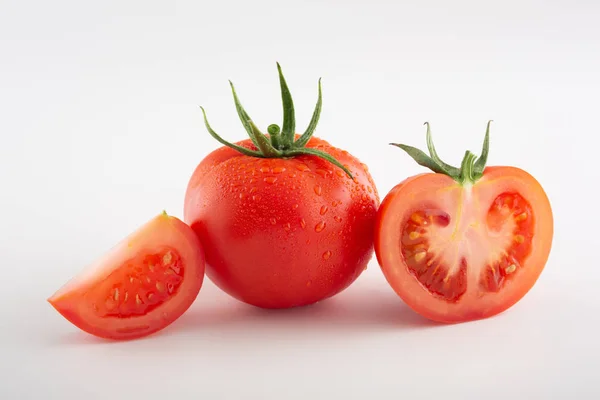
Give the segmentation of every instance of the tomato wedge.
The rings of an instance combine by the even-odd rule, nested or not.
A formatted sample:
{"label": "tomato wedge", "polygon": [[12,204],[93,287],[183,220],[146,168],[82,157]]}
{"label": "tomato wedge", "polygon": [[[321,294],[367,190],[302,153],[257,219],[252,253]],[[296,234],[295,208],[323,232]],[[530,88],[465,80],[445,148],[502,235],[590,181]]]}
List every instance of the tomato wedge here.
{"label": "tomato wedge", "polygon": [[514,305],[533,287],[545,266],[552,246],[553,230],[553,214],[549,200],[538,180],[522,169],[504,166],[486,167],[489,144],[489,122],[480,159],[470,152],[466,153],[460,169],[442,162],[434,148],[428,123],[427,128],[428,155],[413,147],[397,144],[420,164],[431,169],[434,173],[424,173],[408,178],[393,188],[384,199],[378,213],[375,237],[375,250],[378,262],[388,282],[405,303],[418,313],[435,321],[451,323],[487,318],[502,312]]}
{"label": "tomato wedge", "polygon": [[68,320],[82,330],[99,337],[110,339],[134,339],[159,331],[172,323],[189,308],[199,293],[203,282],[205,267],[204,250],[191,228],[176,217],[163,213],[148,221],[121,241],[102,257],[68,282],[48,299],[49,303]]}

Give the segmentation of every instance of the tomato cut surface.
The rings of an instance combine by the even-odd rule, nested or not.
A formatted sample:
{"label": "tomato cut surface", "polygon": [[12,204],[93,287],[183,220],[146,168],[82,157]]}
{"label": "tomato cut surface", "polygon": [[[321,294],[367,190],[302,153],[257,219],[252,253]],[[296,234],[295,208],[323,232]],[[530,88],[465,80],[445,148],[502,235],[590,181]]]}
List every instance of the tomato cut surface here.
{"label": "tomato cut surface", "polygon": [[388,282],[399,296],[415,311],[430,319],[443,322],[460,322],[484,318],[500,313],[517,303],[534,285],[545,266],[552,246],[553,230],[553,215],[549,200],[539,182],[527,172],[515,167],[484,167],[487,156],[489,124],[481,163],[477,164],[472,153],[467,152],[460,169],[444,164],[437,155],[428,130],[428,145],[431,156],[405,145],[398,145],[422,165],[427,166],[435,172],[416,175],[405,180],[393,188],[384,199],[378,212],[375,234],[375,250],[377,259]]}
{"label": "tomato cut surface", "polygon": [[96,336],[112,339],[130,339],[147,335],[163,329],[182,315],[191,305],[197,296],[203,283],[205,264],[203,248],[191,228],[175,217],[162,214],[149,221],[125,238],[99,260],[75,277],[48,299],[51,305],[68,320],[81,329]]}

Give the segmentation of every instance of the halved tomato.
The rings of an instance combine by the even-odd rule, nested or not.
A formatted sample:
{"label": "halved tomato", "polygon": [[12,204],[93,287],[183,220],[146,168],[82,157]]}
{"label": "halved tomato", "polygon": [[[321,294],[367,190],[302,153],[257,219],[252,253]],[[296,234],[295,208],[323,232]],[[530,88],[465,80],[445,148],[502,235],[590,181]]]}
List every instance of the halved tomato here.
{"label": "halved tomato", "polygon": [[204,251],[197,237],[190,227],[177,218],[164,213],[155,217],[127,236],[100,259],[70,281],[48,299],[49,303],[69,321],[84,331],[103,338],[114,339],[131,339],[145,336],[163,329],[182,315],[191,305],[199,293],[204,279],[205,263]]}
{"label": "halved tomato", "polygon": [[378,213],[375,238],[376,256],[386,279],[395,291],[413,310],[430,319],[442,322],[460,322],[484,318],[500,313],[517,303],[534,285],[546,264],[552,246],[553,230],[553,214],[549,200],[539,182],[527,172],[515,167],[486,167],[489,143],[489,122],[482,153],[479,159],[470,152],[466,153],[460,169],[453,167],[440,160],[434,148],[428,123],[427,128],[428,155],[410,146],[394,144],[404,150],[420,164],[434,171],[407,178],[391,190],[384,199]]}

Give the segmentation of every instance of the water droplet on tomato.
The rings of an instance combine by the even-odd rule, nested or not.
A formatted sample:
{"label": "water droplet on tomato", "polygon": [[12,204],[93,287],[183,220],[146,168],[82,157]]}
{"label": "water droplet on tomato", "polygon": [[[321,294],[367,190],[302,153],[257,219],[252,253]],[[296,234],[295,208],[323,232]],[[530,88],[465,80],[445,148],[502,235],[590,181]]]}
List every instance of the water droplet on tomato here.
{"label": "water droplet on tomato", "polygon": [[321,186],[317,185],[314,188],[314,192],[318,195],[320,196],[322,192],[322,190]]}
{"label": "water droplet on tomato", "polygon": [[295,210],[296,209],[299,207],[299,204],[294,204],[292,208]]}
{"label": "water droplet on tomato", "polygon": [[303,229],[306,227],[306,223],[304,219],[302,218],[300,222],[301,229],[302,227]]}
{"label": "water droplet on tomato", "polygon": [[259,168],[260,172],[265,173],[270,172],[270,168],[267,166],[263,166]]}
{"label": "water droplet on tomato", "polygon": [[324,178],[329,174],[332,172],[324,169],[319,168],[315,170],[315,173],[319,175]]}
{"label": "water droplet on tomato", "polygon": [[276,218],[272,217],[270,220],[271,224],[274,225],[277,223]]}
{"label": "water droplet on tomato", "polygon": [[342,220],[342,218],[341,217],[336,215],[336,216],[333,217],[336,222],[341,222]]}
{"label": "water droplet on tomato", "polygon": [[320,208],[320,215],[325,215],[327,213],[328,209],[328,207],[324,205]]}
{"label": "water droplet on tomato", "polygon": [[288,231],[291,229],[291,225],[290,223],[286,223],[284,226],[284,228],[287,232]]}
{"label": "water droplet on tomato", "polygon": [[315,230],[317,233],[322,231],[325,227],[326,225],[325,221],[321,221],[315,225]]}
{"label": "water droplet on tomato", "polygon": [[264,178],[264,182],[271,184],[275,183],[277,180],[277,178],[272,176],[269,176]]}
{"label": "water droplet on tomato", "polygon": [[343,177],[345,174],[345,173],[342,169],[338,169],[337,168],[336,173],[339,177]]}
{"label": "water droplet on tomato", "polygon": [[280,167],[277,167],[273,168],[272,172],[276,174],[282,173],[282,172],[286,171],[286,168],[284,167],[278,166]]}
{"label": "water droplet on tomato", "polygon": [[310,168],[305,164],[301,163],[296,165],[296,169],[302,172],[310,171]]}
{"label": "water droplet on tomato", "polygon": [[328,250],[329,251],[324,252],[322,256],[322,257],[324,260],[328,260],[331,257],[332,253],[332,252]]}

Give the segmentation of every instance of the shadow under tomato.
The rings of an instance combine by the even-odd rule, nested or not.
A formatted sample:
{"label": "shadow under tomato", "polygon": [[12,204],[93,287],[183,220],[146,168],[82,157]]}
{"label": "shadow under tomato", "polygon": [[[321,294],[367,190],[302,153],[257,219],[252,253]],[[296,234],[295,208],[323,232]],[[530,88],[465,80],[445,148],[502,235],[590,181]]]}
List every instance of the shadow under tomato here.
{"label": "shadow under tomato", "polygon": [[349,336],[364,334],[370,332],[417,330],[440,325],[417,314],[407,306],[391,291],[384,287],[361,287],[357,286],[348,289],[334,297],[312,305],[286,309],[262,309],[234,300],[223,294],[214,292],[197,298],[196,307],[193,307],[169,328],[157,335],[179,334],[183,332],[214,337],[221,334],[226,336],[230,333],[258,334],[267,331],[280,337],[290,336],[331,334]]}
{"label": "shadow under tomato", "polygon": [[102,344],[107,345],[112,343],[116,343],[115,341],[98,337],[87,333],[75,328],[73,331],[63,334],[58,337],[56,341],[53,341],[53,344],[75,346],[82,345],[80,346],[102,345]]}
{"label": "shadow under tomato", "polygon": [[[333,297],[311,305],[286,309],[264,309],[245,304],[230,297],[207,281],[193,306],[171,325],[160,331],[132,341],[160,340],[172,337],[193,336],[195,340],[209,342],[213,345],[219,342],[223,344],[237,342],[241,339],[255,343],[264,339],[291,340],[318,340],[330,337],[356,337],[361,335],[388,332],[405,332],[446,325],[433,322],[419,315],[405,305],[395,293],[380,283],[359,281],[343,292]],[[98,338],[77,330],[60,337],[59,343],[74,345],[86,345],[120,343],[124,342]]]}

